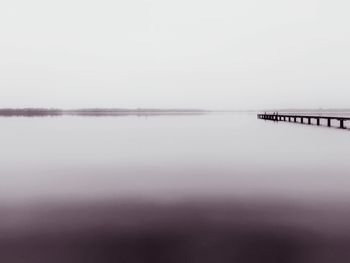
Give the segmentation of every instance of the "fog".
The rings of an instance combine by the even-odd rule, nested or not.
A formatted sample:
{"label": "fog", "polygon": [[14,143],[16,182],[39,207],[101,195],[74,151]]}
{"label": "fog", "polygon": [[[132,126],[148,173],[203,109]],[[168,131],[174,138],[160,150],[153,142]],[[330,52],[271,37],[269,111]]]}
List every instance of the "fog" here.
{"label": "fog", "polygon": [[350,31],[349,2],[344,0],[327,1],[317,0],[304,0],[288,1],[266,0],[229,1],[187,0],[170,1],[150,0],[113,1],[109,0],[94,1],[70,0],[55,1],[33,0],[2,0],[0,4],[0,84],[1,90],[0,107],[56,107],[69,108],[92,107],[128,107],[236,109],[253,109],[277,107],[347,107],[349,92]]}

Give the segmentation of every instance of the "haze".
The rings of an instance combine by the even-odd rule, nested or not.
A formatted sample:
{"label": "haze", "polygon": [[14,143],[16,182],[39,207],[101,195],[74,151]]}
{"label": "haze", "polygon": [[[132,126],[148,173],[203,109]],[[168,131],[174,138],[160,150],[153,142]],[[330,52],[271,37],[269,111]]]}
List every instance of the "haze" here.
{"label": "haze", "polygon": [[111,1],[105,0],[67,0],[55,1],[33,0],[2,0],[0,4],[0,107],[51,107],[70,108],[93,107],[128,107],[234,109],[254,109],[276,107],[349,107],[350,61],[350,18],[348,14],[350,3],[344,0],[325,1],[309,0],[280,1],[276,0],[247,0],[243,1],[221,0],[179,0],[175,1],[147,0]]}

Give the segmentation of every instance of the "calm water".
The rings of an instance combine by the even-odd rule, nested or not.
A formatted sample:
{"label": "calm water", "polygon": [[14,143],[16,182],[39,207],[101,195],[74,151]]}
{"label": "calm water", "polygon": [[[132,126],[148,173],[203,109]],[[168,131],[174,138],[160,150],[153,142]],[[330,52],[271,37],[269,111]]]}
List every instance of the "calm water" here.
{"label": "calm water", "polygon": [[114,199],[146,199],[159,200],[211,198],[278,198],[307,201],[328,200],[345,200],[349,197],[350,178],[349,173],[350,131],[287,123],[257,120],[254,114],[207,114],[209,115],[139,117],[135,116],[115,117],[61,117],[29,118],[0,118],[1,133],[0,196],[1,202],[27,202],[72,201]]}
{"label": "calm water", "polygon": [[0,192],[0,261],[6,263],[69,262],[80,263],[91,262],[166,263],[282,263],[348,263],[350,256],[350,178],[349,173],[350,131],[287,123],[257,120],[254,114],[209,114],[205,115],[166,116],[7,118],[0,118],[1,135]]}

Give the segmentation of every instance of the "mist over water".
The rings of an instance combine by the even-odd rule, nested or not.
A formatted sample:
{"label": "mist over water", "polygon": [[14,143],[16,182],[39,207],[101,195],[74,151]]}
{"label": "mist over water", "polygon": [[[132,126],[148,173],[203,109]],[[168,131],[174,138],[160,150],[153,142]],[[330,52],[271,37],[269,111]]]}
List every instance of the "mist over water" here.
{"label": "mist over water", "polygon": [[349,132],[342,130],[288,123],[257,120],[255,114],[206,114],[208,115],[180,116],[68,117],[28,118],[1,118],[2,135],[0,141],[2,146],[1,159],[1,189],[0,194],[2,202],[38,202],[86,200],[142,198],[160,200],[212,197],[234,198],[275,197],[305,201],[337,199],[343,200],[348,194],[350,179],[347,175],[350,167],[348,160],[348,151],[350,147]]}
{"label": "mist over water", "polygon": [[0,198],[1,221],[0,226],[0,261],[7,262],[167,262],[347,262],[350,240],[349,169],[348,154],[350,147],[349,130],[258,120],[254,114],[213,113],[203,115],[165,116],[75,117],[0,118],[1,133]]}

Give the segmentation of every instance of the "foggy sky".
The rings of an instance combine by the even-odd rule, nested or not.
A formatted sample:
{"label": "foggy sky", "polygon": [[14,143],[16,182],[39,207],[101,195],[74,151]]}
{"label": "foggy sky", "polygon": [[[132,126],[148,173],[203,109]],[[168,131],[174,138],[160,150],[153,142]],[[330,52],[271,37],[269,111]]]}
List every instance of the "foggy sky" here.
{"label": "foggy sky", "polygon": [[350,107],[350,18],[349,14],[350,2],[345,0],[235,0],[178,0],[174,1],[160,0],[62,0],[58,1],[36,0],[1,0],[0,8],[0,107],[56,107],[69,108],[92,107],[162,107],[226,109],[241,109],[275,107]]}

